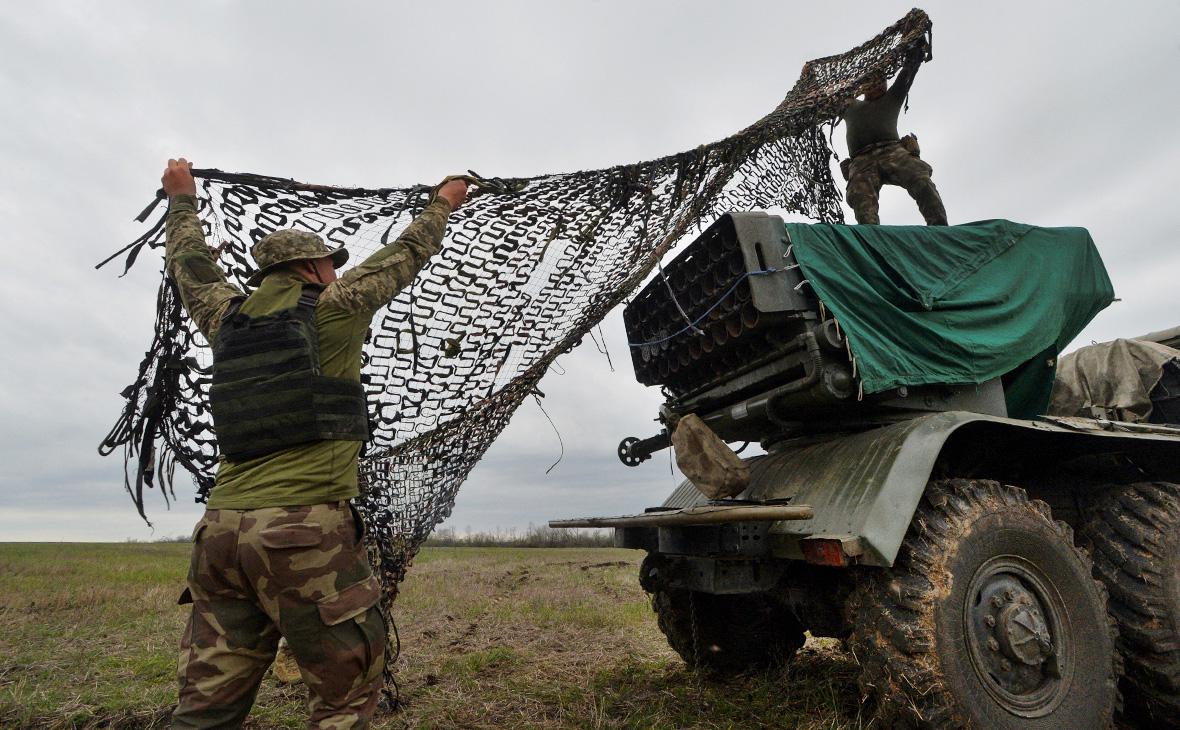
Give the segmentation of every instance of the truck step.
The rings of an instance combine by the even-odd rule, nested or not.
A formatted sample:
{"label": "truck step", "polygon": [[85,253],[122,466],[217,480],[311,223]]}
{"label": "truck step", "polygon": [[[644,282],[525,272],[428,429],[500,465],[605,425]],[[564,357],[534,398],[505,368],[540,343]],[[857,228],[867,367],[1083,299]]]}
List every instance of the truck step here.
{"label": "truck step", "polygon": [[645,513],[640,515],[630,515],[610,517],[594,517],[549,521],[549,528],[602,528],[686,525],[700,525],[735,522],[762,522],[788,520],[806,520],[814,517],[814,509],[808,505],[703,505]]}

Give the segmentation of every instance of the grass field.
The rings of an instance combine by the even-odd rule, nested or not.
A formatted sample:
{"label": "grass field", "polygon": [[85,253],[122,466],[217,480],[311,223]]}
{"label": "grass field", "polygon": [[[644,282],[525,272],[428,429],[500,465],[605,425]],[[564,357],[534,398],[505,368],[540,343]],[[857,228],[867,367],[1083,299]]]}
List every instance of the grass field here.
{"label": "grass field", "polygon": [[[790,669],[718,682],[688,672],[661,636],[636,576],[641,552],[609,549],[426,548],[415,562],[395,607],[403,648],[397,670],[404,709],[377,719],[378,728],[691,728],[767,727],[838,728],[860,726],[855,663],[829,640],[810,640]],[[176,649],[186,613],[176,602],[187,567],[187,544],[0,544],[0,727],[56,728],[77,727],[165,727],[175,696]],[[303,727],[303,686],[283,685],[268,674],[250,721],[250,727]]]}

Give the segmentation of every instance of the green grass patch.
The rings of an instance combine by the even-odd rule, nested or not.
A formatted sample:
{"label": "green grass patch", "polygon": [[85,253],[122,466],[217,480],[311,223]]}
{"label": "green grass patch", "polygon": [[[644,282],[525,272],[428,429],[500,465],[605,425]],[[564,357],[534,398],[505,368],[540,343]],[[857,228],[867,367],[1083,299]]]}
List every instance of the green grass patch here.
{"label": "green grass patch", "polygon": [[[830,642],[810,642],[790,670],[716,683],[689,672],[659,634],[648,600],[636,582],[641,553],[610,548],[561,548],[427,547],[416,559],[394,609],[404,648],[397,670],[404,707],[398,714],[378,716],[376,728],[721,728],[754,727],[846,728],[858,726],[854,663]],[[0,544],[0,728],[165,728],[176,695],[175,674],[178,646],[188,608],[175,605],[188,569],[188,544]],[[249,728],[294,728],[306,725],[305,688],[280,684],[269,675],[262,685]]]}

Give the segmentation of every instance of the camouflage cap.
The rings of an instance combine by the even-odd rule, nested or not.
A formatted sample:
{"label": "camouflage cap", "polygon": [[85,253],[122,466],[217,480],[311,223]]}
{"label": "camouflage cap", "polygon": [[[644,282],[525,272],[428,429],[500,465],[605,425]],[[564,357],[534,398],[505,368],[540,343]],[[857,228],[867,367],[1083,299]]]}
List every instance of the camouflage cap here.
{"label": "camouflage cap", "polygon": [[292,261],[330,257],[335,268],[339,268],[348,260],[349,252],[342,247],[333,249],[328,247],[320,236],[309,231],[293,229],[283,229],[266,235],[251,247],[251,253],[259,269],[246,282],[251,286],[257,286],[267,274],[280,265]]}

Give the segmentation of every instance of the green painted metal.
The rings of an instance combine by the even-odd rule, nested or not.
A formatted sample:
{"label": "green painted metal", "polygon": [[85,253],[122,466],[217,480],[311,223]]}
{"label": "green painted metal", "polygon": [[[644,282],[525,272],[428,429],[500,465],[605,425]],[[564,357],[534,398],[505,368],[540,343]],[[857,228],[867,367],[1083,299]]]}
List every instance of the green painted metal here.
{"label": "green painted metal", "polygon": [[[800,559],[799,541],[808,536],[857,537],[864,549],[860,563],[891,566],[942,449],[953,433],[967,424],[990,424],[989,428],[1016,430],[1022,438],[1060,442],[1064,439],[1091,439],[1095,451],[1123,446],[1107,439],[1150,441],[1173,447],[1180,463],[1180,431],[1173,429],[1123,430],[1120,423],[1106,429],[1097,422],[1080,419],[1018,420],[961,411],[950,411],[927,415],[867,431],[790,444],[767,455],[750,458],[751,486],[736,499],[757,500],[790,500],[790,504],[811,506],[816,514],[812,519],[775,523],[770,530],[776,556]],[[706,498],[687,480],[664,502],[665,507],[684,507],[708,502]]]}

